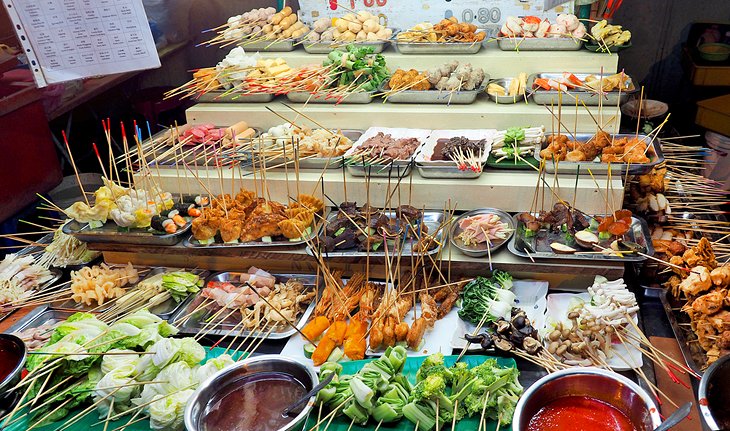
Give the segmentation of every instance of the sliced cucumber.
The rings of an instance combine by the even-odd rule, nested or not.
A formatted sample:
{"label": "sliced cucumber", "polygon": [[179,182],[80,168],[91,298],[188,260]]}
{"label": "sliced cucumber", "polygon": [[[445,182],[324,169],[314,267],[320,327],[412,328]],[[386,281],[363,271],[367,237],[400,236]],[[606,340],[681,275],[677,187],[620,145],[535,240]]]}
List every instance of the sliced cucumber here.
{"label": "sliced cucumber", "polygon": [[313,344],[309,343],[308,343],[303,346],[304,355],[307,359],[311,359],[312,356],[316,348]]}
{"label": "sliced cucumber", "polygon": [[265,236],[261,238],[261,241],[266,243],[270,243],[272,242],[272,238],[269,236]]}
{"label": "sliced cucumber", "polygon": [[331,353],[328,358],[326,362],[337,362],[341,360],[343,356],[343,350],[338,347],[336,347]]}
{"label": "sliced cucumber", "polygon": [[208,238],[210,239],[202,240],[198,240],[199,244],[204,245],[209,245],[214,243],[215,241],[215,239],[213,238]]}
{"label": "sliced cucumber", "polygon": [[336,237],[342,234],[345,230],[344,226],[343,228],[338,229],[335,233],[334,236]]}
{"label": "sliced cucumber", "polygon": [[238,244],[239,242],[238,238],[233,240],[225,242],[225,244]]}

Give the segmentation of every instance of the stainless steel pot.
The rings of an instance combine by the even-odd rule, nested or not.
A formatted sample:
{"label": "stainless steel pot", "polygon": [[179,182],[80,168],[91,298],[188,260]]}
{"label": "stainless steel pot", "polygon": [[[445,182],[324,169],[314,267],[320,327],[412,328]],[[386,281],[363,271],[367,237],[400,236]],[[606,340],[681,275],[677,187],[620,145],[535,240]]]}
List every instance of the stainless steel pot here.
{"label": "stainless steel pot", "polygon": [[[216,393],[223,391],[227,385],[235,382],[245,376],[263,372],[276,372],[289,374],[305,386],[305,390],[309,391],[320,382],[314,369],[291,358],[279,355],[263,355],[243,360],[221,370],[206,381],[196,390],[187,404],[184,415],[185,426],[188,431],[203,431],[202,426],[207,413],[207,406],[215,401]],[[289,431],[301,429],[306,421],[315,397],[312,397],[301,412],[279,431]]]}
{"label": "stainless steel pot", "polygon": [[727,429],[730,421],[730,413],[727,409],[727,400],[725,406],[717,405],[720,401],[726,399],[730,385],[730,355],[726,355],[714,362],[704,373],[700,382],[698,393],[698,402],[700,411],[704,421],[711,430],[718,430]]}
{"label": "stainless steel pot", "polygon": [[528,388],[522,396],[516,407],[512,424],[512,431],[525,431],[531,419],[537,414],[540,409],[556,399],[568,396],[587,396],[608,403],[627,415],[638,431],[650,431],[655,429],[661,422],[659,413],[654,403],[648,394],[635,383],[623,376],[616,373],[597,368],[588,367],[562,370],[545,376]]}

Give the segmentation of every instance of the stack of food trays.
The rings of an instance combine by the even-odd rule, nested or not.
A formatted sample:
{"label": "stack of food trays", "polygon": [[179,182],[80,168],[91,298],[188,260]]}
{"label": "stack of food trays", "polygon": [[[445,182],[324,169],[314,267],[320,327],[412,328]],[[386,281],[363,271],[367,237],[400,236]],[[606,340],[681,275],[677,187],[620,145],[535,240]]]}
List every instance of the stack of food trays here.
{"label": "stack of food trays", "polygon": [[[664,162],[664,156],[659,141],[642,134],[616,134],[611,136],[611,144],[623,139],[629,140],[627,146],[632,146],[640,143],[647,146],[644,154],[648,159],[648,163],[602,162],[600,152],[595,159],[587,161],[557,161],[546,157],[544,161],[545,171],[549,173],[561,172],[575,174],[606,174],[610,172],[614,175],[621,175],[627,172],[632,175],[642,175],[651,172],[654,167]],[[581,133],[574,135],[570,135],[571,138],[575,137],[578,142],[585,143],[589,142],[596,138],[596,134],[588,134]],[[546,139],[541,145],[536,147],[534,156],[539,165],[544,162],[540,152],[549,146]],[[618,157],[623,153],[619,152]]]}
{"label": "stack of food trays", "polygon": [[[420,175],[425,178],[460,178],[469,179],[478,178],[483,171],[483,166],[489,157],[493,137],[497,130],[491,129],[478,129],[468,130],[433,130],[424,143],[420,151],[415,158],[416,166]],[[442,154],[444,144],[452,138],[460,137],[466,138],[471,142],[484,140],[484,150],[480,153],[468,154],[460,153],[460,161],[452,160]]]}
{"label": "stack of food trays", "polygon": [[[423,144],[430,134],[432,130],[422,129],[371,127],[364,132],[348,152],[344,156],[345,163],[349,173],[354,176],[388,177],[397,178],[404,177],[410,174],[414,159],[421,149]],[[379,154],[370,154],[364,155],[358,151],[372,138],[376,138],[380,134],[384,135],[386,139],[398,141],[418,140],[420,144],[406,157],[393,158]],[[386,145],[386,148],[392,149],[393,145]]]}

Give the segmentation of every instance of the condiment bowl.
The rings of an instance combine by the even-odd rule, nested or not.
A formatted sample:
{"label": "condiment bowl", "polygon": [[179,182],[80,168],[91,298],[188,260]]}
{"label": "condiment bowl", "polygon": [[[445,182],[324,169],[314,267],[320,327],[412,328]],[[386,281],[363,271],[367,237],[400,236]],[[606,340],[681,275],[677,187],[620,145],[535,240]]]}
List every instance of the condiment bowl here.
{"label": "condiment bowl", "polygon": [[3,361],[3,367],[7,367],[8,373],[0,382],[0,416],[14,407],[18,400],[18,395],[17,390],[13,390],[20,380],[27,356],[27,350],[23,341],[15,335],[7,334],[0,334],[0,361]]}
{"label": "condiment bowl", "polygon": [[726,355],[717,360],[706,370],[701,379],[698,392],[699,408],[704,421],[711,430],[719,430],[726,429],[730,424],[730,409],[728,408],[729,402],[727,398],[727,386],[730,381],[730,355]]}
{"label": "condiment bowl", "polygon": [[654,403],[647,392],[629,379],[617,373],[593,367],[575,367],[546,375],[526,390],[517,404],[512,424],[512,431],[526,431],[530,421],[538,412],[541,408],[557,399],[569,396],[587,396],[606,403],[614,407],[626,415],[631,421],[637,431],[653,431],[661,422],[660,415]]}
{"label": "condiment bowl", "polygon": [[[187,404],[184,415],[184,420],[187,431],[203,431],[209,403],[215,402],[216,394],[223,392],[231,385],[235,384],[245,377],[260,373],[269,373],[273,372],[287,374],[302,384],[307,392],[319,383],[318,376],[313,368],[289,357],[278,355],[263,355],[243,360],[221,370],[200,385]],[[301,412],[278,431],[289,431],[301,428],[306,420],[310,411],[315,397],[311,397]],[[292,398],[291,403],[298,400]]]}

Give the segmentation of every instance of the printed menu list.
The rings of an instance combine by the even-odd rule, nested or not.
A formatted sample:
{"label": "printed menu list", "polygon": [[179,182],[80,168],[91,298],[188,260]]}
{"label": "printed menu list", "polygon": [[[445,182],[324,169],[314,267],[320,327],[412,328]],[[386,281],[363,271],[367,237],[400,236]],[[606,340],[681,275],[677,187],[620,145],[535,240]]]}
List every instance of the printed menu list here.
{"label": "printed menu list", "polygon": [[12,19],[39,86],[80,78],[141,70],[159,67],[160,62],[141,0],[2,0]]}

